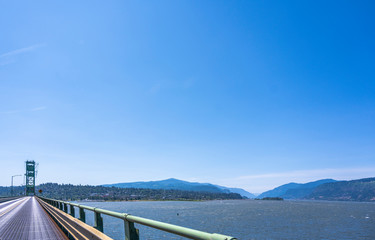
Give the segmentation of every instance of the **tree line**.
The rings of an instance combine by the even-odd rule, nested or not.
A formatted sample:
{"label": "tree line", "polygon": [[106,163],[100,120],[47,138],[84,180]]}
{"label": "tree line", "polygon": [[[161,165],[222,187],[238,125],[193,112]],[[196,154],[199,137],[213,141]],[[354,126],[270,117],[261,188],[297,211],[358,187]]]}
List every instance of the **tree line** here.
{"label": "tree line", "polygon": [[[242,199],[241,195],[234,193],[216,193],[208,192],[188,191],[169,189],[171,190],[159,189],[124,188],[83,185],[62,184],[52,183],[47,183],[36,186],[36,194],[49,198],[71,201],[78,200],[115,201],[146,200],[214,200],[237,199]],[[0,187],[0,196],[10,196],[10,187]],[[23,192],[23,187],[15,187],[13,192],[19,194]],[[40,189],[42,193],[38,193]]]}

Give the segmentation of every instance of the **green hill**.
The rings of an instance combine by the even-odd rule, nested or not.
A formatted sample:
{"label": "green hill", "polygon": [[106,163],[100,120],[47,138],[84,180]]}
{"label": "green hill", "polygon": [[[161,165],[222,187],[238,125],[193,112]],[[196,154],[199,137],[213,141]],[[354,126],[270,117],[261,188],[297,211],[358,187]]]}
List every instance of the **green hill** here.
{"label": "green hill", "polygon": [[324,179],[316,181],[305,183],[304,184],[298,183],[290,183],[282,185],[272,190],[263,193],[258,196],[258,198],[273,197],[280,197],[286,199],[299,199],[303,198],[313,192],[314,189],[319,185],[331,182],[335,182],[335,180],[331,179]]}
{"label": "green hill", "polygon": [[228,199],[242,199],[241,195],[234,193],[223,193],[201,192],[174,190],[151,189],[129,188],[107,187],[100,186],[78,185],[65,184],[47,183],[46,184],[42,184],[36,187],[37,192],[40,188],[43,192],[42,195],[46,197],[64,200],[107,200],[111,201],[114,200],[184,200],[205,200]]}
{"label": "green hill", "polygon": [[311,194],[306,197],[307,199],[322,200],[352,201],[375,201],[375,178],[367,178],[363,179],[347,181],[341,181],[329,183],[322,184],[315,188]]}
{"label": "green hill", "polygon": [[256,196],[248,192],[243,189],[237,188],[230,188],[222,186],[210,184],[211,183],[206,183],[190,182],[172,178],[164,180],[156,181],[150,181],[134,182],[124,183],[106,184],[101,186],[108,187],[130,188],[149,189],[161,189],[170,190],[175,189],[173,190],[192,191],[201,192],[222,193],[237,193],[244,197],[249,198],[253,198]]}

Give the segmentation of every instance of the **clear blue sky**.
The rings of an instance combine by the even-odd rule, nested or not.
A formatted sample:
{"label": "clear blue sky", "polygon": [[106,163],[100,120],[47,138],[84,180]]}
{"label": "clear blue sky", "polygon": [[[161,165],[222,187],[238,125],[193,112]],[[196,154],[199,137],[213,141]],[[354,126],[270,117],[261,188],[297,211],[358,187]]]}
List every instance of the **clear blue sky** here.
{"label": "clear blue sky", "polygon": [[[145,180],[158,180],[173,177],[190,181],[209,182],[260,192],[291,181],[303,182],[325,178],[348,179],[375,176],[375,6],[373,1],[172,1],[23,1],[0,1],[0,156],[1,166],[0,185],[10,185],[10,176],[24,172],[24,161],[31,158],[40,163],[37,183],[50,182],[81,184],[99,184]],[[16,184],[23,182],[18,178]]]}

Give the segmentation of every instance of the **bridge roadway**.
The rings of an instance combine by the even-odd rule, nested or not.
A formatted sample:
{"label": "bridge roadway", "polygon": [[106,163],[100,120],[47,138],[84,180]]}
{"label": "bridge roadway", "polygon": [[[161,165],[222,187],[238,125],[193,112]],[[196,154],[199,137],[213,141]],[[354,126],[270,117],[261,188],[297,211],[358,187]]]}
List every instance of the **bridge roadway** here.
{"label": "bridge roadway", "polygon": [[0,240],[66,240],[68,239],[56,224],[45,211],[34,197],[23,197],[17,199],[1,203],[0,204]]}

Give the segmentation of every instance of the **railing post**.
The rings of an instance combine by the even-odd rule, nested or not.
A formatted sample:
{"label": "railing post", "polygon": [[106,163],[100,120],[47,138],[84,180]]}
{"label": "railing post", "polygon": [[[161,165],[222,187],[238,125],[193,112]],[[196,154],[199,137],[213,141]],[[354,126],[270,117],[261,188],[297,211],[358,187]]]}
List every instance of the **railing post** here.
{"label": "railing post", "polygon": [[74,217],[75,217],[75,209],[73,205],[70,205],[70,215]]}
{"label": "railing post", "polygon": [[130,222],[126,220],[124,220],[125,230],[125,240],[139,240],[139,229],[136,229],[133,222]]}
{"label": "railing post", "polygon": [[96,212],[94,212],[95,217],[94,228],[95,228],[100,231],[103,232],[103,218],[102,218],[100,213]]}
{"label": "railing post", "polygon": [[83,208],[79,207],[79,220],[83,222],[87,221],[86,220],[86,217],[85,212]]}
{"label": "railing post", "polygon": [[66,203],[63,204],[64,208],[64,212],[67,213],[68,212],[68,208]]}

